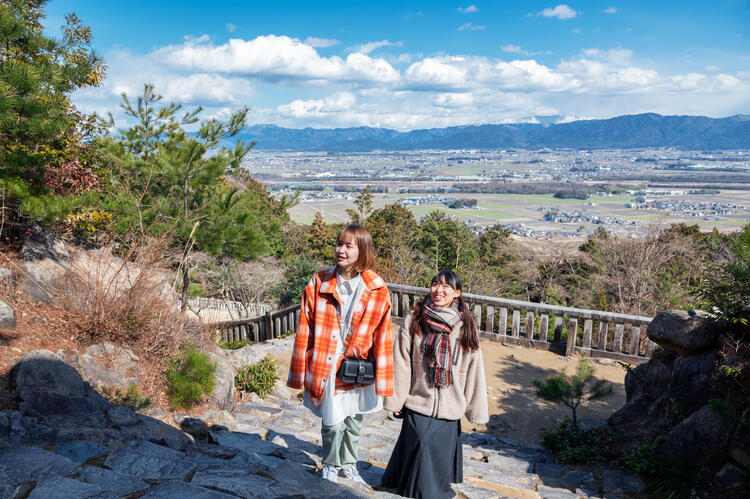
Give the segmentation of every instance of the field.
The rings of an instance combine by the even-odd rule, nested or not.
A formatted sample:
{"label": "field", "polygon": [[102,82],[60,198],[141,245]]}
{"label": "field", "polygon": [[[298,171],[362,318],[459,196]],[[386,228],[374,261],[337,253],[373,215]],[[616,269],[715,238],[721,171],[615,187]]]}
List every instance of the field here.
{"label": "field", "polygon": [[[628,227],[644,230],[653,223],[666,224],[681,222],[698,225],[706,231],[715,227],[721,231],[737,230],[748,222],[747,210],[739,210],[718,220],[713,220],[698,216],[674,216],[663,210],[626,208],[624,204],[635,202],[633,196],[617,195],[604,197],[592,196],[589,200],[567,199],[557,199],[550,195],[482,194],[461,194],[449,194],[455,198],[478,199],[478,208],[451,209],[442,204],[423,204],[407,206],[418,218],[439,209],[461,220],[484,226],[496,224],[522,224],[526,227],[542,231],[568,231],[587,232],[599,225],[587,220],[579,220],[562,223],[543,220],[547,209],[555,209],[562,213],[584,212],[604,217],[618,217],[626,224],[614,224],[613,230],[627,232]],[[345,210],[354,207],[353,199],[325,199],[327,200],[304,201],[289,210],[292,219],[300,223],[311,223],[316,212],[320,212],[326,222],[339,223],[350,220]],[[718,195],[686,195],[681,198],[696,202],[719,202],[750,207],[750,192],[725,190]],[[376,209],[395,202],[423,197],[415,194],[374,194],[374,205]],[[626,222],[637,222],[638,226],[628,226]],[[665,195],[656,199],[669,199]]]}

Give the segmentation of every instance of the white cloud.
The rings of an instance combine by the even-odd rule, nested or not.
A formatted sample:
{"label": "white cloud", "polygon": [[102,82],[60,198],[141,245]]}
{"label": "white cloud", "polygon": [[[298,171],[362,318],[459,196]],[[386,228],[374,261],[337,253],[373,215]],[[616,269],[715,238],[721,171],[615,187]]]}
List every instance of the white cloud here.
{"label": "white cloud", "polygon": [[237,26],[231,23],[227,23],[225,27],[227,32],[232,33],[237,30]]}
{"label": "white cloud", "polygon": [[617,8],[612,6],[613,7],[609,7],[601,11],[601,13],[610,14],[615,14],[618,10]]}
{"label": "white cloud", "polygon": [[713,72],[717,72],[721,70],[721,67],[716,65],[706,65],[705,68],[706,71]]}
{"label": "white cloud", "polygon": [[335,39],[318,38],[314,37],[308,37],[302,42],[311,47],[316,48],[325,48],[337,45],[341,43],[339,40]]}
{"label": "white cloud", "polygon": [[486,28],[485,26],[481,25],[473,25],[472,23],[468,22],[467,22],[458,27],[457,30],[460,31],[468,30],[472,31],[485,30]]}
{"label": "white cloud", "polygon": [[573,9],[565,4],[560,4],[552,8],[546,8],[536,14],[538,16],[551,17],[555,17],[562,20],[575,18],[579,13]]}
{"label": "white cloud", "polygon": [[353,46],[348,49],[353,52],[357,52],[363,54],[368,54],[377,49],[382,47],[397,46],[403,46],[403,42],[399,41],[395,42],[391,42],[388,40],[382,40],[378,41]]}
{"label": "white cloud", "polygon": [[502,51],[510,53],[524,54],[528,54],[528,52],[522,49],[521,46],[509,44],[500,47]]}
{"label": "white cloud", "polygon": [[213,72],[254,77],[271,81],[277,81],[281,79],[292,79],[328,81],[354,81],[362,83],[386,83],[398,80],[398,74],[390,64],[382,59],[373,59],[362,53],[354,53],[343,59],[337,56],[328,58],[320,56],[314,48],[301,42],[297,39],[284,36],[266,35],[247,41],[239,39],[233,39],[222,45],[216,46],[205,40],[188,41],[180,45],[163,47],[155,53],[168,66],[184,71]]}
{"label": "white cloud", "polygon": [[581,34],[582,32],[580,28],[574,28],[572,31],[573,34]]}
{"label": "white cloud", "polygon": [[446,93],[437,95],[433,101],[435,105],[444,108],[451,108],[464,107],[474,103],[474,96],[470,93]]}
{"label": "white cloud", "polygon": [[630,63],[633,55],[632,50],[619,48],[615,49],[603,50],[595,48],[583,49],[582,52],[584,55],[620,65],[625,65]]}
{"label": "white cloud", "polygon": [[479,9],[473,4],[465,8],[463,8],[459,7],[457,10],[462,13],[467,14],[479,12]]}
{"label": "white cloud", "polygon": [[288,104],[277,107],[278,112],[284,115],[296,118],[302,118],[319,117],[326,114],[335,113],[339,113],[348,111],[356,104],[356,98],[351,92],[341,92],[331,96],[316,100],[296,100]]}

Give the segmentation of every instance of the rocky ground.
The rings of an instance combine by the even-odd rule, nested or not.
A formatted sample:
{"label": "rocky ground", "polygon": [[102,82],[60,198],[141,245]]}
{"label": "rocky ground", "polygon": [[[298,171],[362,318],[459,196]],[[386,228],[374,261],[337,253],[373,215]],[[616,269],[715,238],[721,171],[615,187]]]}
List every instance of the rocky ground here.
{"label": "rocky ground", "polygon": [[[230,410],[206,410],[199,419],[183,414],[169,414],[155,406],[138,415],[126,407],[109,405],[69,364],[70,355],[39,351],[27,355],[13,374],[18,408],[0,411],[0,497],[106,498],[111,497],[393,497],[378,485],[402,423],[388,419],[385,412],[367,416],[363,425],[359,469],[368,485],[355,484],[342,477],[338,485],[320,479],[320,421],[301,405],[299,393],[279,382],[276,389],[263,400],[250,396]],[[494,436],[483,432],[471,432],[463,434],[465,483],[453,485],[458,496],[472,498],[501,497],[538,498],[612,497],[643,489],[640,480],[624,472],[610,469],[596,475],[556,464],[548,452],[513,439]],[[251,361],[268,353],[284,352],[289,346],[289,338],[232,353],[233,361]]]}

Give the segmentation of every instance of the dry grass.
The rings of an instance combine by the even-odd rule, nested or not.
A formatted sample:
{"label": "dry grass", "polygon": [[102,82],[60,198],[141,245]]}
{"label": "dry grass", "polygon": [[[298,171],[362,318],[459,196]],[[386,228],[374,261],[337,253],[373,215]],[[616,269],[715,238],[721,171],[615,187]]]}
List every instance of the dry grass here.
{"label": "dry grass", "polygon": [[[168,240],[153,239],[136,246],[122,258],[113,255],[110,248],[74,251],[65,271],[48,290],[54,298],[47,304],[35,304],[13,283],[0,283],[0,299],[11,304],[16,311],[17,327],[13,330],[0,330],[0,375],[6,375],[13,364],[29,351],[36,349],[47,349],[54,352],[60,349],[75,349],[81,351],[88,345],[108,341],[128,347],[137,355],[145,373],[139,377],[141,393],[151,398],[156,404],[167,406],[164,372],[164,363],[187,339],[202,347],[210,342],[206,329],[181,313],[175,294],[169,283],[169,275],[158,266],[168,245]],[[1,264],[23,275],[19,255],[11,251],[3,251]]]}

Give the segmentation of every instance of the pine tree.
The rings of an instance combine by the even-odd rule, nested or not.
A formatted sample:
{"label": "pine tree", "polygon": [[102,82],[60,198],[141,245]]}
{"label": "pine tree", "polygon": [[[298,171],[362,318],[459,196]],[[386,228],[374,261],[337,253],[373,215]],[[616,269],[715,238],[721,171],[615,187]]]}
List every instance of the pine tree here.
{"label": "pine tree", "polygon": [[0,5],[0,182],[12,192],[37,194],[44,191],[44,174],[49,167],[76,159],[80,150],[82,129],[78,126],[85,120],[71,104],[69,96],[76,89],[101,84],[105,67],[101,59],[90,49],[91,32],[74,13],[67,16],[62,39],[57,41],[44,35],[41,23],[44,17],[45,0],[1,0]]}

